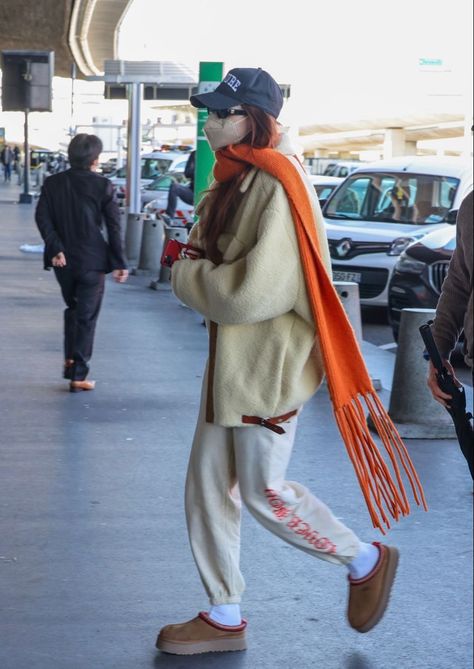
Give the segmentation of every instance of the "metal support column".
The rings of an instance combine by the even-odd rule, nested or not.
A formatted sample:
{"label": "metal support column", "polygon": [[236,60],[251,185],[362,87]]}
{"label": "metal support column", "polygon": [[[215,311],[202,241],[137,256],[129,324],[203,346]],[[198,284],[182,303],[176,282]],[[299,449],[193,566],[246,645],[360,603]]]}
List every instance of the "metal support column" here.
{"label": "metal support column", "polygon": [[139,214],[141,209],[140,190],[140,171],[141,161],[140,157],[141,141],[141,103],[143,92],[143,84],[137,83],[130,83],[128,87],[129,113],[128,123],[127,154],[127,202],[129,214]]}
{"label": "metal support column", "polygon": [[118,126],[117,129],[117,158],[116,165],[117,169],[118,169],[122,168],[123,164],[123,159],[122,148],[123,150],[122,141],[122,126]]}
{"label": "metal support column", "polygon": [[29,109],[25,109],[24,116],[24,183],[23,192],[20,194],[19,203],[28,204],[32,203],[33,198],[29,191],[30,185],[30,149],[29,144],[28,119]]}
{"label": "metal support column", "polygon": [[29,191],[30,185],[30,150],[29,143],[28,120],[29,113],[31,106],[31,83],[32,79],[31,70],[31,60],[25,59],[26,71],[24,75],[22,75],[25,81],[26,89],[26,103],[24,113],[24,186],[23,193],[20,194],[19,203],[30,204],[33,200],[32,196]]}

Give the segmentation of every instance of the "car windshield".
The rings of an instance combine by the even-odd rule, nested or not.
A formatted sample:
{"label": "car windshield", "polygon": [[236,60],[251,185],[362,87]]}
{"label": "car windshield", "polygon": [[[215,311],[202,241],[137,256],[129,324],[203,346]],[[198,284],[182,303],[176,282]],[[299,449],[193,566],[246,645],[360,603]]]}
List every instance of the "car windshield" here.
{"label": "car windshield", "polygon": [[[155,158],[146,158],[141,160],[141,179],[155,179],[168,171],[173,159]],[[117,170],[115,177],[122,178],[126,178],[127,174],[127,167],[125,166]]]}
{"label": "car windshield", "polygon": [[145,190],[169,190],[170,187],[174,180],[171,176],[162,176],[151,183]]}
{"label": "car windshield", "polygon": [[318,196],[319,200],[326,200],[336,187],[338,185],[316,184],[314,187]]}
{"label": "car windshield", "polygon": [[443,222],[452,207],[456,191],[459,184],[459,179],[439,176],[403,173],[376,172],[378,173],[360,173],[350,176],[329,201],[324,212],[325,216],[330,219],[344,219],[421,225]]}
{"label": "car windshield", "polygon": [[141,178],[146,179],[152,179],[157,177],[163,174],[168,171],[173,159],[155,158],[147,158],[142,160],[142,169]]}

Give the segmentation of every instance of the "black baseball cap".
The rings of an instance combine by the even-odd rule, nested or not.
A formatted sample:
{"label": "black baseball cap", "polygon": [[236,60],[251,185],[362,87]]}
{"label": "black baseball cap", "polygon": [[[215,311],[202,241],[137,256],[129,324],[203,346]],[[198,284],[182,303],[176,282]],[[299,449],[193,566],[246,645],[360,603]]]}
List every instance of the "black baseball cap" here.
{"label": "black baseball cap", "polygon": [[260,68],[234,68],[229,71],[223,80],[214,91],[191,96],[190,101],[194,107],[215,110],[228,109],[243,104],[251,105],[262,109],[277,119],[283,104],[283,96],[278,84],[267,72]]}

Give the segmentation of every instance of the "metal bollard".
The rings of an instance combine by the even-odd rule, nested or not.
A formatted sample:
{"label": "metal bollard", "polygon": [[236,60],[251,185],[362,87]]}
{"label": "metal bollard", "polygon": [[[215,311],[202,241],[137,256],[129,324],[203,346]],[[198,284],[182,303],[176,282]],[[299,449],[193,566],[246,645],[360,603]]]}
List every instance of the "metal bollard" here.
{"label": "metal bollard", "polygon": [[[173,227],[164,225],[164,230],[165,238],[163,244],[164,247],[170,239],[176,239],[182,243],[186,243],[189,235],[188,230],[184,227]],[[155,290],[170,289],[171,270],[169,267],[161,266],[157,279],[152,281],[149,287]]]}
{"label": "metal bollard", "polygon": [[423,357],[424,345],[418,330],[421,325],[435,316],[435,309],[419,309],[409,308],[402,310],[401,315],[398,346],[389,409],[389,414],[394,422],[401,436],[405,438],[428,439],[450,439],[456,436],[452,421],[447,411],[438,403],[434,400],[426,384],[428,362]]}
{"label": "metal bollard", "polygon": [[127,222],[128,212],[128,208],[124,206],[119,206],[120,222],[120,224],[121,238],[123,244],[125,241]]}
{"label": "metal bollard", "polygon": [[356,282],[336,281],[333,284],[339,296],[345,311],[355,333],[358,342],[362,343],[362,328],[360,304],[359,293],[359,286]]}
{"label": "metal bollard", "polygon": [[[357,340],[360,346],[363,340],[362,331],[362,325],[360,304],[359,291],[359,285],[355,282],[335,281],[333,284],[338,294],[350,323],[354,331]],[[375,390],[382,390],[382,385],[381,379],[375,378],[371,376],[371,380]]]}
{"label": "metal bollard", "polygon": [[125,236],[125,249],[127,258],[132,271],[137,268],[140,253],[143,230],[143,221],[146,214],[133,214],[129,213],[127,216],[127,222]]}
{"label": "metal bollard", "polygon": [[140,256],[138,266],[138,270],[143,271],[150,271],[157,272],[161,269],[160,261],[163,250],[165,237],[164,222],[154,214],[145,214],[143,225],[143,230]]}

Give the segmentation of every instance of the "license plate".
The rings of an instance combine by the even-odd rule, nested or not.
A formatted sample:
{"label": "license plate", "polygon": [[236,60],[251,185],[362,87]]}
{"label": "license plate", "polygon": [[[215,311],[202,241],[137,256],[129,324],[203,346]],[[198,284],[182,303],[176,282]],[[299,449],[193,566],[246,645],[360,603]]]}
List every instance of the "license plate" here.
{"label": "license plate", "polygon": [[360,283],[362,277],[361,273],[353,272],[339,271],[335,270],[333,273],[333,281],[344,281]]}

